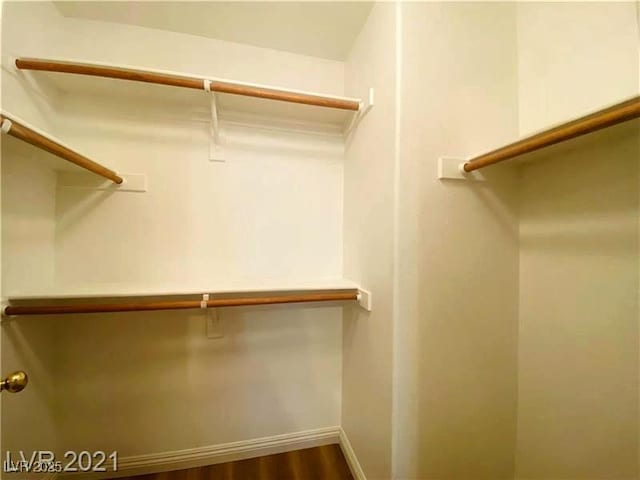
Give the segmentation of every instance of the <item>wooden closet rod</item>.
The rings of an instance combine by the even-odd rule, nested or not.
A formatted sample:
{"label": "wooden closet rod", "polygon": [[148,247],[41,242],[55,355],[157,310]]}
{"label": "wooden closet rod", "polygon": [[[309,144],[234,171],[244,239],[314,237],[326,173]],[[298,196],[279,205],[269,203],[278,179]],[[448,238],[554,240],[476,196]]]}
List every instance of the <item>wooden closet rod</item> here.
{"label": "wooden closet rod", "polygon": [[558,143],[640,117],[640,96],[639,96],[610,107],[572,121],[531,136],[469,160],[463,165],[464,171],[469,172],[497,163]]}
{"label": "wooden closet rod", "polygon": [[[15,62],[17,68],[25,70],[33,70],[64,73],[78,74],[164,85],[202,90],[205,89],[205,80],[201,78],[159,73],[149,71],[94,65],[46,60],[18,58]],[[209,83],[210,91],[246,96],[324,107],[355,111],[359,110],[359,102],[351,100],[327,97],[266,88],[211,80]]]}
{"label": "wooden closet rod", "polygon": [[3,131],[12,136],[59,157],[72,163],[78,166],[119,184],[123,183],[123,178],[113,171],[68,148],[40,133],[32,129],[5,115],[0,114],[0,121]]}
{"label": "wooden closet rod", "polygon": [[78,314],[167,310],[190,309],[200,309],[206,301],[206,308],[263,305],[293,303],[319,302],[352,301],[358,299],[358,291],[312,294],[299,294],[264,297],[244,297],[223,299],[171,301],[131,302],[127,303],[97,304],[26,306],[6,306],[3,313],[8,316],[29,315]]}

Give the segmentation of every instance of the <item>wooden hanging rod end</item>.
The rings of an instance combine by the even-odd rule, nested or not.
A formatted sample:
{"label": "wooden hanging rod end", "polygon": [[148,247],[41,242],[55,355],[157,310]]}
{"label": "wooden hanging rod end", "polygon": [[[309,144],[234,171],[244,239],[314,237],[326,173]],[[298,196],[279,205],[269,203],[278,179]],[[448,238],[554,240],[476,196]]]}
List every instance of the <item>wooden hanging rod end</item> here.
{"label": "wooden hanging rod end", "polygon": [[1,122],[1,124],[0,129],[2,133],[7,134],[10,132],[13,125],[13,123],[7,118],[0,116]]}
{"label": "wooden hanging rod end", "polygon": [[11,315],[10,309],[11,311],[11,307],[9,304],[5,303],[4,303],[0,305],[0,314],[2,318],[8,317],[12,316]]}

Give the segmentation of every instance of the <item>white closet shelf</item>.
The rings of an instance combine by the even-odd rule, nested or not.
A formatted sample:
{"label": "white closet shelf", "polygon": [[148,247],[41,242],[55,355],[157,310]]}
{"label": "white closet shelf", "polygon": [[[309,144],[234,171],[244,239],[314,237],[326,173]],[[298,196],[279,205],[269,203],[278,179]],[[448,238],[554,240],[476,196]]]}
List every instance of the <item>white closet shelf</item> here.
{"label": "white closet shelf", "polygon": [[119,185],[123,183],[124,179],[114,171],[96,162],[74,150],[52,135],[45,132],[31,125],[15,116],[4,111],[0,111],[0,121],[2,132],[34,146],[81,168],[113,182]]}
{"label": "white closet shelf", "polygon": [[198,295],[204,293],[215,294],[256,293],[303,291],[324,291],[354,289],[359,289],[358,284],[349,280],[341,279],[328,279],[326,280],[308,280],[276,282],[272,281],[259,283],[233,283],[225,285],[189,284],[182,283],[178,284],[147,285],[128,283],[97,283],[67,286],[48,289],[41,289],[28,292],[5,292],[3,296],[11,300],[43,300],[66,299],[117,298],[121,297]]}
{"label": "white closet shelf", "polygon": [[[223,121],[227,113],[243,114],[301,122],[344,130],[361,110],[363,103],[359,99],[236,81],[193,74],[106,63],[100,63],[81,60],[21,57],[15,60],[15,67],[20,70],[37,71],[38,80],[45,77],[56,89],[65,93],[102,95],[105,99],[120,96],[138,101],[147,100],[163,105],[170,103],[186,108],[193,107],[209,107],[208,103],[203,102],[203,92],[213,92],[216,98],[218,113]],[[167,86],[177,87],[168,92]]]}
{"label": "white closet shelf", "polygon": [[465,161],[454,158],[440,158],[438,178],[445,179],[470,179],[475,177],[467,175],[476,170],[498,163],[563,142],[629,121],[640,118],[640,96],[636,96],[621,102],[545,130],[484,154],[472,158]]}
{"label": "white closet shelf", "polygon": [[[95,313],[206,308],[294,303],[356,301],[365,309],[371,310],[371,294],[353,282],[346,280],[325,280],[305,283],[284,283],[271,285],[197,288],[196,287],[163,289],[149,288],[145,289],[111,285],[110,289],[101,288],[99,292],[95,289],[83,288],[85,290],[36,292],[19,295],[8,294],[8,304],[3,309],[3,314],[8,316],[21,315],[39,315],[73,313]],[[187,296],[201,296],[197,299],[162,300],[163,297],[184,297]],[[119,300],[126,297],[126,302]]]}

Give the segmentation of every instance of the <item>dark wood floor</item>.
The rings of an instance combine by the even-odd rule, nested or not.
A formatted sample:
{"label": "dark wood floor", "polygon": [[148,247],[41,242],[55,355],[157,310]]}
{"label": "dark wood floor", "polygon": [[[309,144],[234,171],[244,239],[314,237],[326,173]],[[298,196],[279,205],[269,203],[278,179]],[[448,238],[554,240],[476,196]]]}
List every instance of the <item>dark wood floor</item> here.
{"label": "dark wood floor", "polygon": [[122,477],[117,480],[354,480],[339,445],[335,444],[290,452],[196,468],[131,477]]}

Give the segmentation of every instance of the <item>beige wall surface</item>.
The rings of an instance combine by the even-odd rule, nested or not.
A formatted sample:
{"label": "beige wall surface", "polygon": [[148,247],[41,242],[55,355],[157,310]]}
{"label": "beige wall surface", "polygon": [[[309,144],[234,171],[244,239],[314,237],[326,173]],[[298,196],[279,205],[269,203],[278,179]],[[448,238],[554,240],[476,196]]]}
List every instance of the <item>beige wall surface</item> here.
{"label": "beige wall surface", "polygon": [[228,310],[223,313],[225,338],[217,340],[205,338],[204,314],[198,313],[163,312],[150,315],[122,314],[106,315],[99,318],[61,317],[53,319],[59,331],[56,354],[56,370],[59,381],[56,408],[63,448],[81,449],[117,450],[124,456],[179,450],[332,426],[339,424],[340,386],[340,308],[319,308]]}
{"label": "beige wall surface", "polygon": [[344,320],[342,425],[369,480],[386,479],[391,477],[391,395],[393,316],[393,259],[395,136],[395,6],[390,3],[375,5],[349,56],[346,66],[346,90],[348,94],[364,96],[370,86],[375,89],[375,106],[360,123],[347,145],[345,156],[344,195],[344,268],[345,276],[361,283],[371,290],[374,300],[373,311],[369,313],[361,310],[345,310]]}
{"label": "beige wall surface", "polygon": [[[3,448],[116,449],[124,456],[164,452],[336,425],[343,427],[368,479],[481,480],[637,480],[639,464],[639,172],[640,144],[636,122],[515,163],[486,169],[484,183],[440,181],[435,177],[438,156],[468,157],[530,132],[635,94],[640,84],[634,3],[377,3],[345,63],[133,26],[63,18],[50,3],[5,2],[2,34],[3,106],[121,172],[148,174],[148,193],[110,193],[58,187],[49,160],[8,138],[2,145],[2,292],[71,285],[219,285],[347,277],[373,291],[373,312],[332,306],[222,310],[224,339],[207,339],[202,311],[56,317],[3,322],[2,372],[24,367],[32,376],[30,387],[18,397],[2,398]],[[159,101],[114,88],[108,95],[92,89],[61,95],[39,76],[11,69],[11,56],[71,57],[195,73],[361,98],[374,86],[376,103],[344,146],[340,138],[235,127],[224,133],[236,142],[224,164],[208,161],[208,98],[195,109],[170,96]]]}
{"label": "beige wall surface", "polygon": [[[57,435],[54,408],[54,386],[55,374],[53,370],[55,346],[55,326],[46,319],[34,318],[17,320],[2,318],[2,376],[17,370],[26,371],[30,379],[27,388],[18,394],[2,393],[2,431],[3,461],[5,451],[10,451],[14,460],[19,459],[19,452],[24,451],[27,457],[35,450],[57,451]],[[18,264],[10,254],[4,254],[3,273],[12,272],[24,279],[43,273],[40,264],[44,262],[50,266],[49,274],[53,266],[54,204],[51,200],[55,193],[55,176],[52,171],[42,169],[40,164],[45,156],[11,138],[4,138],[2,144],[2,205],[12,212],[2,218],[3,233],[9,238],[4,238],[3,246],[8,249],[14,248],[31,254],[28,261]],[[39,474],[25,474],[23,478],[40,478]],[[30,189],[24,189],[25,181],[29,181]]]}
{"label": "beige wall surface", "polygon": [[[17,256],[5,253],[3,265],[3,277],[7,284],[7,275],[27,281],[42,275],[53,275],[53,246],[55,223],[55,175],[53,171],[42,168],[42,161],[47,162],[46,154],[9,137],[2,140],[2,203],[5,209],[2,220],[3,234],[3,247],[10,252],[18,252]],[[19,320],[2,318],[2,376],[17,370],[24,370],[30,378],[27,388],[18,394],[2,394],[2,434],[3,452],[10,451],[14,460],[19,459],[19,451],[24,451],[28,458],[35,449],[57,451],[57,437],[54,408],[54,383],[55,327],[48,319],[32,318]],[[40,478],[38,474],[25,474],[25,478]],[[22,263],[15,260],[22,257]],[[24,188],[28,181],[29,188]]]}
{"label": "beige wall surface", "polygon": [[[518,427],[516,479],[638,479],[638,316],[638,258],[638,187],[640,155],[640,132],[637,121],[533,155],[522,167],[520,189],[520,305]],[[583,114],[640,93],[638,16],[634,2],[527,3],[518,5],[518,42],[520,97],[520,134]]]}
{"label": "beige wall surface", "polygon": [[640,150],[638,125],[630,124],[590,137],[569,147],[549,152],[522,168],[521,207],[519,390],[517,461],[517,479],[636,479],[638,474],[638,264],[639,246],[638,223],[638,181]]}
{"label": "beige wall surface", "polygon": [[635,2],[597,1],[593,2],[519,2],[517,23],[518,41],[520,135],[526,135],[543,128],[581,116],[638,94],[638,20]]}
{"label": "beige wall surface", "polygon": [[[18,283],[32,282],[36,279],[50,280],[53,275],[55,212],[55,175],[51,169],[43,169],[41,164],[51,165],[51,159],[45,154],[3,134],[0,169],[2,182],[2,286],[6,288],[12,278]],[[46,318],[17,320],[2,319],[2,376],[19,369],[29,374],[29,384],[22,393],[14,395],[4,393],[0,397],[2,404],[2,452],[10,451],[15,461],[22,449],[28,457],[34,449],[56,451],[58,446],[54,407],[54,327]],[[49,49],[46,39],[60,37],[53,5],[45,5],[23,16],[16,13],[22,7],[14,2],[2,2],[2,109],[17,114],[26,120],[55,131],[52,113],[57,99],[54,91],[40,89],[9,67],[9,57],[21,47],[27,49],[37,46]],[[22,473],[22,478],[42,478],[41,474]],[[18,34],[27,31],[31,33],[20,40]]]}
{"label": "beige wall surface", "polygon": [[518,231],[516,178],[510,169],[487,170],[485,183],[439,181],[436,176],[438,156],[453,156],[462,158],[517,136],[517,59],[515,45],[515,5],[495,3],[402,3],[402,44],[400,153],[400,234],[398,331],[394,343],[397,376],[394,403],[395,414],[394,475],[402,479],[512,479],[516,420],[517,360]]}

